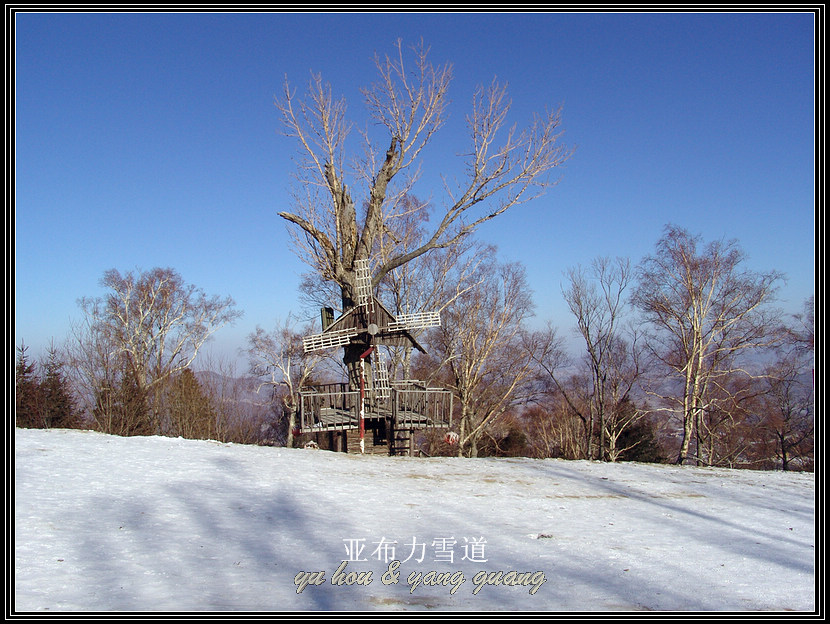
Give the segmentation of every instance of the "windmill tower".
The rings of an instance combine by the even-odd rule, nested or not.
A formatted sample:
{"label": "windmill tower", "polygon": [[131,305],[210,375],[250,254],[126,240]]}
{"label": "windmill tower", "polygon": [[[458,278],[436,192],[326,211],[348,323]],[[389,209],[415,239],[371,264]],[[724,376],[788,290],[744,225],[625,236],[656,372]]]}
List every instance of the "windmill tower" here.
{"label": "windmill tower", "polygon": [[[300,433],[336,433],[340,438],[340,450],[346,450],[349,433],[357,431],[360,452],[365,453],[365,434],[368,428],[373,433],[373,446],[388,445],[389,455],[412,451],[414,431],[435,427],[450,427],[452,412],[452,394],[446,390],[428,387],[425,383],[413,380],[390,381],[386,365],[379,351],[380,346],[411,346],[425,353],[423,348],[412,335],[413,331],[440,325],[440,313],[424,312],[395,316],[373,295],[369,259],[356,262],[355,306],[335,320],[331,311],[324,310],[324,327],[322,332],[303,338],[305,352],[320,351],[335,348],[353,349],[360,353],[356,376],[347,383],[308,387],[300,391]],[[367,360],[372,369],[367,371]]]}

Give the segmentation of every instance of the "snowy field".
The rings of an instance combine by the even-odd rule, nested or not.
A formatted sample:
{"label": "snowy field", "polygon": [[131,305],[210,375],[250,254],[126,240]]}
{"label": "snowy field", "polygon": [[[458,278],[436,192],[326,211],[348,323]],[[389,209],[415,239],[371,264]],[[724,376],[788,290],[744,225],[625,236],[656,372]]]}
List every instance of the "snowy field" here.
{"label": "snowy field", "polygon": [[653,465],[519,459],[395,458],[338,454],[322,451],[247,446],[158,437],[124,438],[77,430],[17,430],[14,447],[15,610],[19,612],[108,611],[366,611],[391,610],[538,611],[814,611],[814,475]]}

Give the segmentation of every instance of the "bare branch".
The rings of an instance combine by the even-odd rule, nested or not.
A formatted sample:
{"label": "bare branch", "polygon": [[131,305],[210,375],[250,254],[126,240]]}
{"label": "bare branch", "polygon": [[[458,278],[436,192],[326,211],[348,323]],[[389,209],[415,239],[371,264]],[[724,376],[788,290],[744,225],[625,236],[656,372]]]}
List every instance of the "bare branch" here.
{"label": "bare branch", "polygon": [[[296,209],[278,214],[302,232],[293,238],[298,253],[314,270],[342,287],[344,304],[350,300],[354,285],[354,262],[374,253],[394,208],[411,189],[424,149],[445,122],[451,66],[434,67],[428,60],[428,49],[422,44],[406,53],[400,40],[394,55],[375,59],[379,80],[363,91],[370,118],[386,135],[379,147],[365,131],[366,157],[347,171],[343,164],[347,138],[351,125],[345,122],[345,103],[333,99],[330,87],[313,75],[305,100],[298,102],[287,83],[277,104],[287,135],[297,140],[301,155],[297,175],[302,192],[295,195]],[[385,275],[432,250],[451,247],[476,229],[479,225],[539,195],[555,183],[547,175],[572,155],[560,142],[561,110],[536,117],[528,129],[505,128],[510,107],[505,88],[494,81],[489,87],[477,90],[468,124],[472,149],[466,167],[465,180],[452,195],[432,230],[423,232],[418,242],[396,255],[385,257],[377,267],[374,279],[377,285]],[[349,178],[366,184],[365,195],[359,200],[346,183]],[[365,209],[359,216],[354,206]]]}

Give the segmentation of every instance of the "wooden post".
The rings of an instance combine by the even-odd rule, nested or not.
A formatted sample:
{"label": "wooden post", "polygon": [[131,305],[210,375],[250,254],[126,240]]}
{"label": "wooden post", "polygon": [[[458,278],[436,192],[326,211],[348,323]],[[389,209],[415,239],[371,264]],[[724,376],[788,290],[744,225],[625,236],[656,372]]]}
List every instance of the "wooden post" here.
{"label": "wooden post", "polygon": [[387,440],[388,452],[389,456],[393,456],[394,442],[394,425],[393,416],[391,416],[386,419],[386,436]]}
{"label": "wooden post", "polygon": [[387,420],[387,432],[388,452],[389,456],[394,456],[395,435],[397,412],[397,393],[395,389],[392,389],[390,396],[390,402],[391,412],[390,416]]}

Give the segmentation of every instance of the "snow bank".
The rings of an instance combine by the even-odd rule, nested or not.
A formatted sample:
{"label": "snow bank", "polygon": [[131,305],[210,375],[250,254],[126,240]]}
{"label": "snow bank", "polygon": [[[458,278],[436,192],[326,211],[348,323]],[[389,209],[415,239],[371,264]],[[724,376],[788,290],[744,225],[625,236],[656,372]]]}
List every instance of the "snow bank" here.
{"label": "snow bank", "polygon": [[814,610],[814,475],[652,465],[521,459],[395,458],[225,444],[159,437],[125,438],[72,430],[15,430],[15,611],[276,611],[313,610],[622,611],[647,610],[696,611]]}

